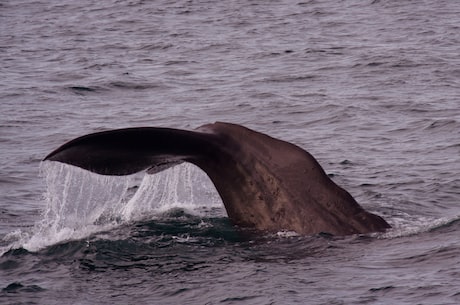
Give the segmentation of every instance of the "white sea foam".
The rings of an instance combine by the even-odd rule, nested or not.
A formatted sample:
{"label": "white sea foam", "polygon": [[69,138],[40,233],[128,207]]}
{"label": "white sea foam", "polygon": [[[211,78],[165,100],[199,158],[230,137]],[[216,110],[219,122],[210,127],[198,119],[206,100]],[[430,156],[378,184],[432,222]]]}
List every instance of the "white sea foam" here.
{"label": "white sea foam", "polygon": [[377,236],[380,238],[386,238],[390,239],[395,238],[410,236],[430,231],[448,224],[460,219],[460,215],[453,216],[449,217],[441,217],[441,218],[421,216],[413,216],[405,214],[398,217],[393,217],[390,219],[392,228],[386,232]]}

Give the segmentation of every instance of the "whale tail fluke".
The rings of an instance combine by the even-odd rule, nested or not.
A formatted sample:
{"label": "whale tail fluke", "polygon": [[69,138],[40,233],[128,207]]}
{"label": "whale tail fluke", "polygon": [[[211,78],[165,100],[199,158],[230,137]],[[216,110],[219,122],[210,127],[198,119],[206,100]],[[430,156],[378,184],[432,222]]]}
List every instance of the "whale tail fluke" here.
{"label": "whale tail fluke", "polygon": [[182,162],[190,162],[201,168],[210,178],[222,199],[230,219],[237,225],[273,232],[284,230],[295,231],[301,234],[313,234],[323,232],[339,235],[382,231],[390,227],[382,218],[366,211],[357,203],[349,193],[335,184],[326,174],[314,157],[298,146],[249,129],[235,124],[223,123],[215,123],[203,126],[194,131],[149,127],[120,129],[91,134],[77,138],[63,145],[48,155],[45,160],[56,161],[73,165],[102,175],[127,175],[145,170],[149,173],[156,173]]}

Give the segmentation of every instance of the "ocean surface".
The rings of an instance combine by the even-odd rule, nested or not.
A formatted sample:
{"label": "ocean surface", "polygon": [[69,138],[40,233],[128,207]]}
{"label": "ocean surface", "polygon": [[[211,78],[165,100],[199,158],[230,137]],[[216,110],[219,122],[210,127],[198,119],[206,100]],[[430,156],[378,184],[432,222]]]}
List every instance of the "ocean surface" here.
{"label": "ocean surface", "polygon": [[[401,1],[386,0],[176,1],[2,0],[0,10],[0,304],[460,304],[460,2],[447,0]],[[385,218],[393,228],[381,234],[337,237],[327,235],[301,236],[288,232],[257,234],[232,226],[214,187],[205,174],[192,165],[181,165],[156,175],[138,174],[126,177],[105,177],[53,162],[40,162],[47,154],[70,139],[95,131],[138,126],[156,126],[190,129],[216,121],[234,122],[296,144],[313,154],[336,183],[349,191],[364,208]]]}

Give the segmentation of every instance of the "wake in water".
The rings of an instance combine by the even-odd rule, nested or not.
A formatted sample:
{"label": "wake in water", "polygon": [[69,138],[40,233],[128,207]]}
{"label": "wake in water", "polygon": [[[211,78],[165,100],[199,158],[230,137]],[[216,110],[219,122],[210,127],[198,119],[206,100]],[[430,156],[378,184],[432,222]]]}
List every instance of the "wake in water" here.
{"label": "wake in water", "polygon": [[0,253],[4,253],[10,249],[22,247],[30,251],[37,251],[51,245],[65,241],[85,238],[95,233],[112,229],[120,225],[138,221],[154,219],[166,211],[177,207],[185,209],[191,213],[205,216],[207,210],[214,207],[222,207],[222,202],[212,184],[204,173],[196,167],[190,164],[183,164],[154,175],[142,173],[128,176],[104,176],[85,171],[79,168],[55,162],[44,162],[41,166],[41,171],[46,181],[45,206],[43,217],[34,227],[31,232],[20,231],[11,233],[8,238],[14,240],[9,246],[2,249]]}
{"label": "wake in water", "polygon": [[426,232],[438,229],[456,222],[460,220],[460,215],[456,215],[451,217],[443,217],[439,218],[433,217],[425,217],[409,215],[405,214],[405,215],[397,217],[392,218],[390,222],[392,228],[386,232],[382,234],[378,234],[378,238],[390,239],[416,235],[420,233]]}

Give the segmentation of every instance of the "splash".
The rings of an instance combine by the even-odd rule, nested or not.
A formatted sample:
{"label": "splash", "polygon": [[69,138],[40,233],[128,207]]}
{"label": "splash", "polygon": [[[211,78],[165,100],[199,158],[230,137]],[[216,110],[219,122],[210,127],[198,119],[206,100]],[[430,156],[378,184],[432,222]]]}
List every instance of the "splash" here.
{"label": "splash", "polygon": [[112,229],[117,226],[135,221],[147,219],[153,219],[165,211],[177,207],[186,209],[192,213],[200,214],[203,207],[223,206],[216,190],[208,178],[201,170],[190,164],[182,164],[154,175],[149,175],[144,173],[127,176],[102,176],[68,165],[56,162],[42,162],[41,171],[45,179],[47,188],[44,198],[45,206],[42,219],[35,225],[31,233],[17,232],[12,235],[20,240],[13,247],[22,247],[30,251],[36,251],[53,244],[65,241],[85,238],[95,233]]}

